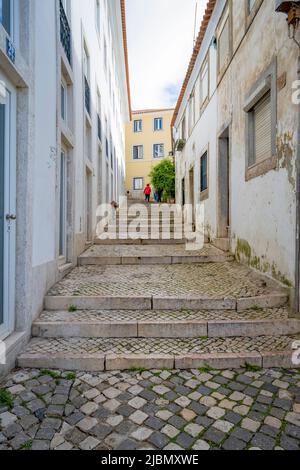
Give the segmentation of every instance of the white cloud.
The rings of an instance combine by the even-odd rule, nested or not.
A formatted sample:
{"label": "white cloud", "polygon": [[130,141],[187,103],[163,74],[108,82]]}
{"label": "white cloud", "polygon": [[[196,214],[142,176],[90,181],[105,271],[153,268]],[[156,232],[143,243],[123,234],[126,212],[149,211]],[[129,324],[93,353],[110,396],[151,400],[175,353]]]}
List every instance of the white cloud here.
{"label": "white cloud", "polygon": [[162,107],[171,107],[175,105],[182,85],[191,56],[193,47],[195,14],[195,6],[198,1],[198,13],[196,27],[196,36],[199,30],[207,1],[205,0],[126,0],[127,14],[127,27],[129,55],[130,78],[133,109],[138,109]]}

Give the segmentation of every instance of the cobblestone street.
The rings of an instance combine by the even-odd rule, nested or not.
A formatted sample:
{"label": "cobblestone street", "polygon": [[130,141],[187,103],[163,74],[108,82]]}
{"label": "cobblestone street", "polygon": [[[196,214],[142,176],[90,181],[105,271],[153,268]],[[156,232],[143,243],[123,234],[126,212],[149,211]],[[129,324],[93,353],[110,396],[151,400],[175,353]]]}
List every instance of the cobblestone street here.
{"label": "cobblestone street", "polygon": [[268,450],[300,450],[300,371],[275,369],[267,371],[248,366],[244,369],[236,370],[215,371],[208,368],[188,371],[163,370],[100,373],[94,374],[28,369],[13,371],[0,386],[0,450],[18,449],[29,450],[73,450],[77,449],[88,450],[162,450],[205,450],[214,449],[237,450],[255,449]]}

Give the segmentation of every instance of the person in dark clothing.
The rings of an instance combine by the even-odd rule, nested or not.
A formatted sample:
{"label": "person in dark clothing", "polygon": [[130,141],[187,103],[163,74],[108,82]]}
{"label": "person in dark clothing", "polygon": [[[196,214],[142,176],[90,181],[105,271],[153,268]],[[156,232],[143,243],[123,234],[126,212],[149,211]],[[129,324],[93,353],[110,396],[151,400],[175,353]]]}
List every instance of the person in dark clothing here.
{"label": "person in dark clothing", "polygon": [[163,189],[162,191],[161,189],[157,191],[157,196],[158,194],[157,201],[158,203],[162,203]]}

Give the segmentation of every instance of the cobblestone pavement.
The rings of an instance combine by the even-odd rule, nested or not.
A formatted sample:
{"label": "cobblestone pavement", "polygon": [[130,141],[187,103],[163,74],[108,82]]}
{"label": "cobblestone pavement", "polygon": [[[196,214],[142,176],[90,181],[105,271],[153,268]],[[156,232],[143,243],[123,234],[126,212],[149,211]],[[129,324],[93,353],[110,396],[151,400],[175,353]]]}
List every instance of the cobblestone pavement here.
{"label": "cobblestone pavement", "polygon": [[34,370],[20,370],[12,372],[0,387],[0,450],[19,449],[45,450],[49,449],[64,450],[78,449],[89,450],[110,450],[153,449],[180,450],[184,449],[205,450],[216,448],[230,450],[259,449],[268,450],[300,450],[300,371],[278,370],[249,370],[214,371],[209,369],[186,371],[140,371],[91,374]]}
{"label": "cobblestone pavement", "polygon": [[58,296],[117,296],[134,297],[148,295],[169,297],[184,296],[205,296],[209,298],[223,298],[254,297],[281,290],[276,283],[258,275],[248,268],[235,262],[186,265],[125,266],[91,266],[77,267],[59,283],[50,290],[49,295]]}

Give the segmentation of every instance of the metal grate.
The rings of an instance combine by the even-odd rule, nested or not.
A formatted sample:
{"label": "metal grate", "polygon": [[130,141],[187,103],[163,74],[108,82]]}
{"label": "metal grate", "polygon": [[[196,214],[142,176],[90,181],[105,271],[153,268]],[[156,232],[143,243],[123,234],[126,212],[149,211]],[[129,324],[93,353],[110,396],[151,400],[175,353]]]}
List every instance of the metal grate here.
{"label": "metal grate", "polygon": [[72,64],[71,49],[71,32],[67,16],[66,15],[62,1],[60,0],[60,32],[61,42],[65,52],[70,65]]}

